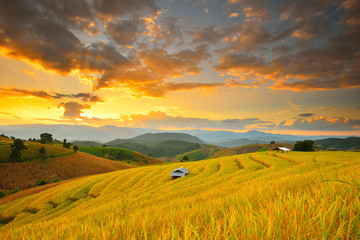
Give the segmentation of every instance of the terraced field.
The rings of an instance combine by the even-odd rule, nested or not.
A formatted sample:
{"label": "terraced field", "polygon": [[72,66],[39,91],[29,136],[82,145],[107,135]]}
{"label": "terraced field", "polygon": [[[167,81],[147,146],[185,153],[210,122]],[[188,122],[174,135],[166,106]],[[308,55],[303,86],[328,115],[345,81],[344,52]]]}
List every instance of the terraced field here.
{"label": "terraced field", "polygon": [[[40,192],[0,205],[0,239],[282,239],[360,239],[360,233],[360,184],[360,154],[347,152],[301,153],[286,153],[262,152],[258,153],[238,155],[194,162],[178,163],[156,166],[141,167],[98,175],[89,176],[62,183]],[[180,165],[191,171],[188,176],[171,181],[169,173]]]}

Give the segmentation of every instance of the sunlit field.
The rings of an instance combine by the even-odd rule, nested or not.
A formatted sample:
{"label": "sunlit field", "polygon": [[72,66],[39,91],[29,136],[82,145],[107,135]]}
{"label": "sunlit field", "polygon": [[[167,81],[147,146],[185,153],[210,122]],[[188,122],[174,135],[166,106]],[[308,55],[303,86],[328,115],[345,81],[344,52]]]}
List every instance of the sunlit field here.
{"label": "sunlit field", "polygon": [[[360,239],[360,233],[360,154],[351,152],[322,152],[304,153],[296,152],[286,153],[263,152],[225,157],[193,162],[176,163],[166,165],[142,167],[85,177],[65,182],[41,192],[0,205],[1,226],[0,231],[0,239],[282,239]],[[170,172],[181,165],[191,171],[189,175],[179,179],[171,180]]]}

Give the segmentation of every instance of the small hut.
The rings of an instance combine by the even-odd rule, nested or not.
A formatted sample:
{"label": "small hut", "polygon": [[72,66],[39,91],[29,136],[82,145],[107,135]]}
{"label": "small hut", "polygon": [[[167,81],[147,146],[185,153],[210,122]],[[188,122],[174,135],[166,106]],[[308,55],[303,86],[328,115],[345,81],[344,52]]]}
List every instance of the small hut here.
{"label": "small hut", "polygon": [[273,150],[285,152],[291,151],[291,150],[285,147],[277,147],[273,149]]}
{"label": "small hut", "polygon": [[170,175],[172,178],[173,179],[179,178],[185,176],[189,173],[189,170],[188,170],[183,167],[179,167],[181,168],[174,169],[171,173]]}

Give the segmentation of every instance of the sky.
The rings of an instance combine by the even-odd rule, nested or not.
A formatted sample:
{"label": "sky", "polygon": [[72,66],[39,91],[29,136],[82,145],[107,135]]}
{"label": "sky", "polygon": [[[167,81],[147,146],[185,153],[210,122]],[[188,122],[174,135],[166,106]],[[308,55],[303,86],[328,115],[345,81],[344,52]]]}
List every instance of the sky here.
{"label": "sky", "polygon": [[0,125],[35,124],[74,124],[94,126],[112,125],[122,127],[136,127],[169,130],[191,129],[245,131],[254,130],[275,133],[310,135],[360,135],[360,0],[301,0],[297,1],[259,0],[157,0],[56,0],[6,0],[0,3]]}

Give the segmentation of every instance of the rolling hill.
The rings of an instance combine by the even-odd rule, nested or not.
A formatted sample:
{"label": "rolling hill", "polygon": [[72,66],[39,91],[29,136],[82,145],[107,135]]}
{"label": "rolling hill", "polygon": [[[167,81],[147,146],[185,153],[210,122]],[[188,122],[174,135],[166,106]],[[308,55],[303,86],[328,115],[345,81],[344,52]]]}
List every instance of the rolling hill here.
{"label": "rolling hill", "polygon": [[196,161],[204,159],[210,156],[216,152],[222,150],[222,148],[214,145],[202,144],[200,144],[200,148],[192,151],[180,154],[175,156],[175,160],[179,160],[178,161],[182,160],[184,156],[188,156],[189,157],[189,161]]}
{"label": "rolling hill", "polygon": [[[37,160],[55,157],[64,156],[70,155],[74,153],[73,150],[64,148],[58,146],[52,145],[44,145],[36,142],[32,142],[24,141],[24,145],[28,148],[24,150],[21,150],[21,161],[28,161]],[[11,149],[10,145],[14,142],[10,139],[5,137],[0,136],[0,163],[10,162],[9,157],[9,156]],[[44,146],[46,151],[44,155],[39,152],[39,151],[42,146]]]}
{"label": "rolling hill", "polygon": [[258,140],[254,140],[243,138],[242,139],[238,139],[221,143],[220,146],[223,147],[230,148],[240,146],[255,144],[265,144],[269,142],[269,141]]}
{"label": "rolling hill", "polygon": [[56,180],[63,180],[83,176],[131,168],[131,166],[91,155],[86,153],[77,152],[76,154],[72,154],[67,156],[51,158],[44,161],[34,161],[15,163],[0,163],[0,190],[5,191],[9,191],[16,188],[23,189],[34,187],[39,181],[44,180],[50,183]]}
{"label": "rolling hill", "polygon": [[137,165],[156,164],[161,163],[165,163],[165,161],[158,159],[133,151],[127,149],[111,147],[94,147],[80,146],[79,151],[83,152],[99,157],[105,158],[111,160],[121,161]]}
{"label": "rolling hill", "polygon": [[315,146],[320,148],[327,149],[339,150],[343,151],[348,150],[360,150],[360,137],[347,137],[349,138],[342,139],[334,138],[330,138],[318,140],[315,140],[314,143]]}
{"label": "rolling hill", "polygon": [[[359,239],[359,193],[360,175],[352,170],[360,167],[360,154],[353,152],[314,152],[308,153],[294,152],[286,153],[260,152],[193,162],[143,167],[84,177],[62,183],[39,192],[15,199],[16,195],[9,201],[0,205],[0,239],[167,239],[283,239],[296,238],[305,239],[321,237],[323,239]],[[189,175],[172,181],[169,175],[172,170],[182,166],[190,170]]]}
{"label": "rolling hill", "polygon": [[282,146],[290,149],[294,148],[292,144],[284,143],[277,143],[273,144],[256,144],[241,146],[231,148],[223,149],[214,153],[207,158],[213,158],[226,156],[230,156],[240,154],[250,153],[260,151],[266,151],[271,150],[276,147]]}

